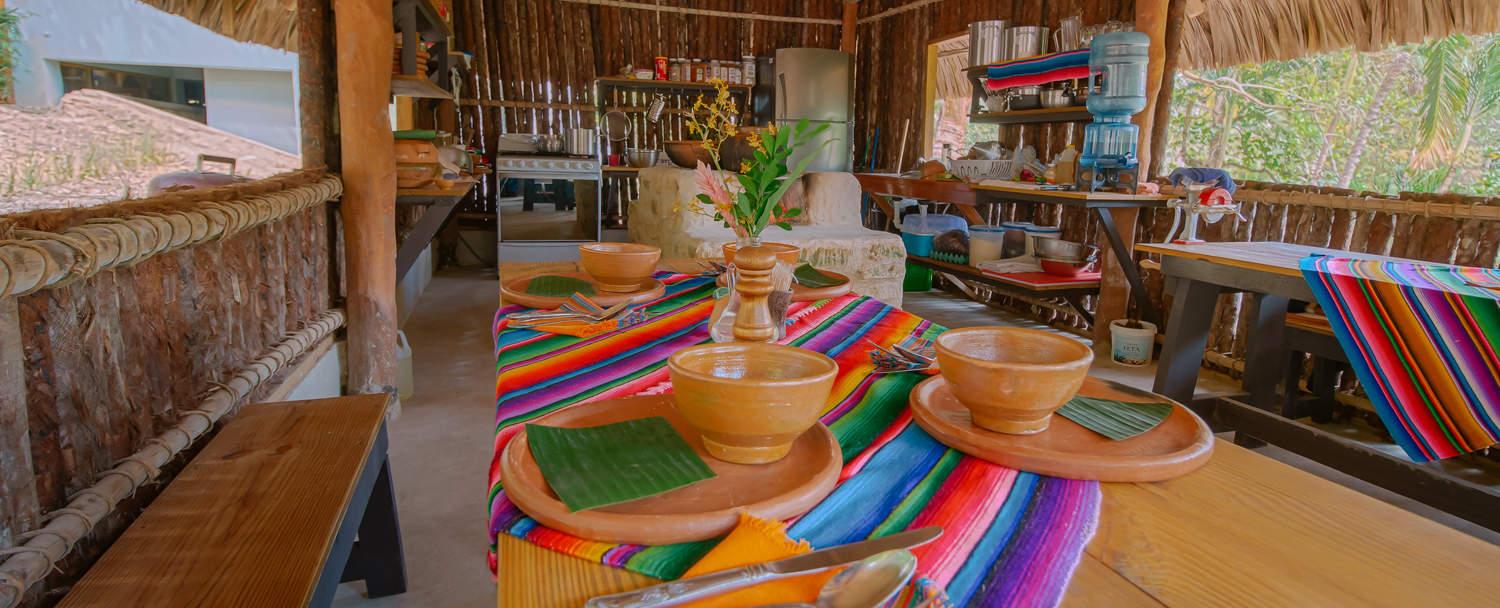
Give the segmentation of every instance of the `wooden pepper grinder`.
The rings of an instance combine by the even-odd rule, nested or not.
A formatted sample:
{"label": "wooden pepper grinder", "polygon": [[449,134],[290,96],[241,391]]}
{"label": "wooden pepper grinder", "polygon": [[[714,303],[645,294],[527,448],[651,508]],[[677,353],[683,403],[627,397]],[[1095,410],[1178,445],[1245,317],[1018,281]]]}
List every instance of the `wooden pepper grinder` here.
{"label": "wooden pepper grinder", "polygon": [[755,342],[774,342],[775,330],[768,299],[773,289],[772,274],[777,262],[774,251],[760,245],[737,250],[734,257],[734,264],[737,273],[736,288],[739,299],[739,304],[733,328],[733,335],[736,341]]}

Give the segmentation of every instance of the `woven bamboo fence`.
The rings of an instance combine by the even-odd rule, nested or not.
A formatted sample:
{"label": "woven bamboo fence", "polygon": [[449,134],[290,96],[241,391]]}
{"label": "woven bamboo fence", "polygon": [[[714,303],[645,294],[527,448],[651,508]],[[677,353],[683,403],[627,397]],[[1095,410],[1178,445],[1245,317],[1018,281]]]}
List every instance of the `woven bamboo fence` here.
{"label": "woven bamboo fence", "polygon": [[[319,171],[299,171],[237,186],[192,191],[86,209],[33,213],[0,218],[0,606],[14,605],[29,588],[27,603],[49,603],[46,589],[66,584],[102,553],[182,461],[175,457],[237,405],[264,392],[285,367],[342,325],[342,314],[331,310],[328,204],[343,192],[338,178]],[[61,569],[46,586],[34,585],[57,564]]]}

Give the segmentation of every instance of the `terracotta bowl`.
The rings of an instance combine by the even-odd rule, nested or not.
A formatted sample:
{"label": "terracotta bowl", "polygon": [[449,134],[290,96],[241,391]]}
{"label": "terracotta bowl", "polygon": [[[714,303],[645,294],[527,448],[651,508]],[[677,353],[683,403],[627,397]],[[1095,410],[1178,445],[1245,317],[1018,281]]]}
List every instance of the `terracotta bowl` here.
{"label": "terracotta bowl", "polygon": [[982,428],[1000,433],[1029,434],[1045,431],[1053,413],[1079,392],[1093,358],[1091,347],[1077,340],[1045,331],[1007,327],[972,327],[945,332],[936,339],[936,354],[940,370],[960,402],[969,409],[974,423]]}
{"label": "terracotta bowl", "polygon": [[837,371],[837,363],[823,354],[784,345],[739,342],[696,346],[678,351],[669,357],[668,365],[676,406],[688,423],[701,432],[706,450],[711,456],[731,463],[760,464],[775,462],[786,456],[795,440],[815,425],[830,395]]}
{"label": "terracotta bowl", "polygon": [[[783,243],[768,242],[761,245],[774,251],[779,263],[795,267],[799,262],[801,251],[799,246]],[[726,264],[732,264],[739,245],[733,242],[722,244],[722,251]]]}
{"label": "terracotta bowl", "polygon": [[707,149],[703,147],[702,141],[686,140],[664,142],[663,147],[669,159],[680,168],[695,169],[698,161],[712,167],[712,158]]}
{"label": "terracotta bowl", "polygon": [[642,285],[650,278],[660,259],[661,251],[659,247],[633,243],[600,242],[579,245],[581,267],[591,276],[604,292],[629,293],[640,290]]}

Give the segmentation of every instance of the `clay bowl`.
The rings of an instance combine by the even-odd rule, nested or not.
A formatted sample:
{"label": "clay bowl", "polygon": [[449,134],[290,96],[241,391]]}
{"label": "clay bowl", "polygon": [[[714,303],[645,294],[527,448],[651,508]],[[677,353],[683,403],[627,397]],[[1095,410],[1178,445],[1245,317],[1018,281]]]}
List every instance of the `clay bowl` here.
{"label": "clay bowl", "polygon": [[712,167],[712,158],[707,149],[703,147],[703,141],[685,140],[669,141],[663,143],[664,150],[670,160],[679,167],[694,170],[699,162]]}
{"label": "clay bowl", "polygon": [[583,270],[595,280],[601,290],[618,293],[630,293],[640,290],[645,282],[650,278],[660,259],[661,251],[659,247],[633,243],[598,242],[579,245],[580,261]]}
{"label": "clay bowl", "polygon": [[1005,327],[973,327],[944,332],[935,341],[937,359],[942,376],[950,383],[957,398],[970,412],[974,423],[982,428],[1000,433],[1029,434],[1041,432],[1047,428],[1053,413],[1079,392],[1093,358],[1091,347],[1074,339],[1039,330]]}
{"label": "clay bowl", "polygon": [[784,345],[739,342],[696,346],[671,354],[667,362],[676,406],[685,419],[701,433],[706,451],[715,458],[737,464],[761,464],[775,462],[786,456],[795,440],[816,424],[830,394],[837,371],[837,363],[823,354]]}
{"label": "clay bowl", "polygon": [[[773,251],[779,263],[796,267],[800,259],[801,251],[799,246],[783,243],[768,242],[760,245]],[[732,264],[738,248],[738,243],[730,242],[721,246],[725,264]]]}

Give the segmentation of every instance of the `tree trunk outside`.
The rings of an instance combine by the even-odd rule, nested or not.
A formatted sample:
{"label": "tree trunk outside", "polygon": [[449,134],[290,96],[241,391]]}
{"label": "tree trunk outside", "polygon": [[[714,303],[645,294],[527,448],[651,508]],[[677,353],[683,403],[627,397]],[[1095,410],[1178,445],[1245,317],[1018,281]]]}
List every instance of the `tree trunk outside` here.
{"label": "tree trunk outside", "polygon": [[1457,147],[1449,158],[1445,175],[1435,192],[1444,193],[1449,191],[1455,178],[1458,167],[1471,142],[1473,132],[1475,125],[1472,119],[1465,122],[1464,129]]}
{"label": "tree trunk outside", "polygon": [[1341,188],[1348,188],[1353,179],[1375,123],[1380,114],[1393,86],[1393,80],[1402,68],[1401,62],[1392,61],[1387,66],[1382,76],[1381,81],[1369,105],[1363,114],[1360,126],[1350,151],[1345,160],[1337,185]]}

